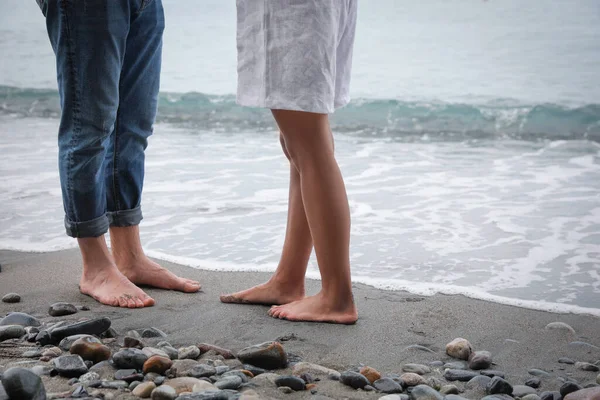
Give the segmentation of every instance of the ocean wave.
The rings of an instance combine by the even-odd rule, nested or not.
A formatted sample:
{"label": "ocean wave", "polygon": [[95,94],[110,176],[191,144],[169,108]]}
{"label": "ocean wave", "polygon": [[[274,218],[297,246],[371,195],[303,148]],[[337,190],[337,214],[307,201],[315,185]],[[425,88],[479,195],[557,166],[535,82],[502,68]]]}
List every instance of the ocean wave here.
{"label": "ocean wave", "polygon": [[[367,137],[388,137],[400,140],[463,140],[467,138],[540,140],[588,140],[600,142],[600,104],[591,104],[575,107],[556,104],[522,104],[515,101],[501,99],[480,104],[405,101],[388,99],[355,99],[347,106],[337,111],[332,118],[332,125],[336,131]],[[230,132],[247,131],[272,131],[274,127],[272,116],[265,110],[238,106],[233,95],[210,95],[194,92],[184,93],[160,93],[158,122],[181,124],[195,128]],[[22,88],[0,86],[0,113],[25,117],[43,117],[56,118],[61,114],[57,90]]]}

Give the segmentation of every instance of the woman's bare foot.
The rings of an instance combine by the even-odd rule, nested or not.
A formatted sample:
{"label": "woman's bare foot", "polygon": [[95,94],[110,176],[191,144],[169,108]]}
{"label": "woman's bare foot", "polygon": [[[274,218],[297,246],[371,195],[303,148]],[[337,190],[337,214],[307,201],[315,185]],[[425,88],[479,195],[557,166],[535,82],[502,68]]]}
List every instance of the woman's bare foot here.
{"label": "woman's bare foot", "polygon": [[357,321],[358,317],[357,311],[352,298],[344,302],[337,299],[333,301],[328,300],[322,293],[312,296],[284,305],[272,307],[269,311],[271,317],[295,321],[322,322],[341,324],[353,324]]}
{"label": "woman's bare foot", "polygon": [[162,267],[144,255],[128,259],[122,259],[115,257],[118,268],[126,278],[137,285],[141,285],[170,290],[175,290],[188,293],[194,293],[199,291],[201,287],[200,283],[196,281],[179,277],[174,274],[170,271]]}
{"label": "woman's bare foot", "polygon": [[140,308],[154,305],[154,300],[150,297],[142,290],[135,285],[124,276],[113,263],[109,263],[101,268],[95,267],[85,269],[79,285],[81,293],[88,295],[103,304],[116,307],[133,308]]}
{"label": "woman's bare foot", "polygon": [[272,280],[265,283],[240,292],[220,296],[221,302],[225,303],[248,304],[273,305],[286,304],[304,298],[305,294],[303,285],[283,285]]}

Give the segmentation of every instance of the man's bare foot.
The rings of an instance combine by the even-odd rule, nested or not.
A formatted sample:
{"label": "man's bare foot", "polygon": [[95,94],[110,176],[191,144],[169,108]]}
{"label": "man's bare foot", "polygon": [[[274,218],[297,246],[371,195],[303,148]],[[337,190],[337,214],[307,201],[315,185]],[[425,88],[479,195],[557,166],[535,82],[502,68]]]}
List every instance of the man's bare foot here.
{"label": "man's bare foot", "polygon": [[357,310],[352,299],[342,303],[338,298],[333,301],[328,300],[323,294],[319,294],[312,296],[284,305],[272,307],[269,311],[269,315],[273,317],[293,321],[323,322],[341,324],[354,324],[358,318]]}
{"label": "man's bare foot", "polygon": [[286,304],[304,298],[305,294],[303,285],[295,285],[291,287],[279,284],[271,280],[271,281],[251,288],[246,290],[230,294],[220,296],[221,302],[225,303],[248,304],[273,305]]}
{"label": "man's bare foot", "polygon": [[144,285],[162,289],[173,290],[189,293],[194,293],[199,291],[201,287],[200,283],[196,281],[179,277],[174,274],[170,271],[162,267],[144,255],[129,259],[122,259],[115,257],[118,268],[123,274],[129,280],[137,285]]}
{"label": "man's bare foot", "polygon": [[154,300],[125,277],[114,264],[109,264],[101,268],[89,269],[83,274],[79,286],[81,293],[88,295],[103,304],[116,307],[135,308],[149,307],[154,305]]}

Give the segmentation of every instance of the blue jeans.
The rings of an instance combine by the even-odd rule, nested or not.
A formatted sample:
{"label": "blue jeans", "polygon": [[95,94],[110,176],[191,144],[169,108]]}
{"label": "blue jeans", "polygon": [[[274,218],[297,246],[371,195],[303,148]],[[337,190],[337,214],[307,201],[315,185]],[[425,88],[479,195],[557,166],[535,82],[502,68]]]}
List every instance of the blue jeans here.
{"label": "blue jeans", "polygon": [[59,147],[59,167],[67,235],[74,237],[97,237],[105,234],[110,226],[131,226],[139,224],[142,218],[141,199],[144,176],[145,151],[148,139],[152,132],[157,109],[164,23],[162,0],[37,0],[46,18],[47,30],[56,58],[57,77],[62,111],[58,137]]}

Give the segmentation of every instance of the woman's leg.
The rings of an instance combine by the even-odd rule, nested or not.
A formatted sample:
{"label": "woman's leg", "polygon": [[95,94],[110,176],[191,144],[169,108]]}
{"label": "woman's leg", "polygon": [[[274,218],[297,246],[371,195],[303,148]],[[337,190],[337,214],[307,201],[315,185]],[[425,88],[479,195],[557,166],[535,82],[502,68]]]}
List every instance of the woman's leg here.
{"label": "woman's leg", "polygon": [[280,261],[276,272],[268,282],[240,292],[221,296],[221,301],[227,303],[266,304],[284,304],[304,298],[304,278],[312,249],[312,240],[305,214],[300,185],[300,175],[298,170],[291,160],[287,150],[283,134],[281,134],[280,139],[283,151],[290,162],[290,181],[287,225],[284,244]]}
{"label": "woman's leg", "polygon": [[349,259],[350,215],[348,201],[342,176],[334,154],[333,142],[327,115],[295,111],[273,110],[273,114],[284,136],[286,147],[292,162],[299,172],[301,193],[307,221],[314,244],[318,263],[322,278],[322,289],[318,294],[285,305],[274,307],[268,312],[274,317],[300,321],[313,321],[341,323],[354,323],[357,319],[357,312],[353,300]]}

